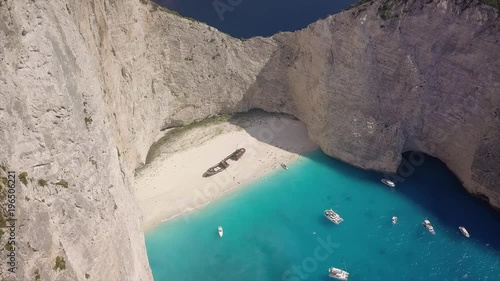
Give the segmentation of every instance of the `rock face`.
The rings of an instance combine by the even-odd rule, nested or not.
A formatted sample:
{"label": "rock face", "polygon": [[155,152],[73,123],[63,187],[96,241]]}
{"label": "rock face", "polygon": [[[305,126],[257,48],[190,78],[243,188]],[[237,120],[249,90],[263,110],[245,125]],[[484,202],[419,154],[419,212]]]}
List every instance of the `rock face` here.
{"label": "rock face", "polygon": [[[488,198],[492,205],[500,207],[500,24],[495,9],[470,2],[458,5],[453,1],[403,1],[399,3],[388,1],[373,2],[313,24],[307,28],[293,34],[278,35],[274,37],[280,46],[256,80],[262,82],[252,94],[256,97],[254,105],[269,110],[283,110],[294,114],[306,123],[311,137],[328,154],[365,169],[395,172],[401,160],[401,153],[407,151],[420,151],[439,158],[459,177],[470,192]],[[270,95],[282,97],[283,104],[267,103]],[[280,75],[273,82],[265,81],[271,74]]]}
{"label": "rock face", "polygon": [[[488,197],[491,204],[500,208],[500,44],[500,24],[496,11],[488,7],[478,6],[474,8],[456,4],[452,1],[416,1],[398,5],[387,2],[375,2],[317,23],[293,35],[292,42],[287,41],[290,66],[285,69],[287,90],[292,94],[297,110],[293,113],[307,123],[311,137],[318,142],[326,153],[362,168],[394,172],[400,162],[402,152],[413,150],[424,152],[440,159],[459,177],[470,192]],[[380,20],[381,13],[390,19]]]}
{"label": "rock face", "polygon": [[[149,148],[162,128],[184,124],[216,114],[243,111],[253,108],[293,114],[306,123],[311,137],[327,154],[366,169],[396,172],[403,151],[416,150],[438,157],[460,178],[471,193],[485,196],[493,206],[500,207],[500,29],[497,10],[469,1],[386,1],[374,1],[318,22],[301,31],[242,41],[223,34],[204,24],[175,16],[144,0],[32,1],[0,0],[0,164],[17,173],[27,172],[26,184],[17,179],[16,274],[11,274],[3,262],[0,271],[7,280],[33,280],[38,272],[42,280],[152,280],[144,245],[139,211],[129,185],[135,169],[144,163]],[[65,260],[65,270],[54,270],[57,255]],[[2,250],[7,238],[1,237]],[[0,178],[7,174],[0,168]]]}
{"label": "rock face", "polygon": [[[130,187],[127,167],[123,159],[119,158],[117,148],[121,140],[114,123],[110,94],[116,94],[114,100],[121,100],[120,95],[110,89],[113,79],[107,73],[119,69],[107,54],[107,47],[110,43],[109,25],[120,20],[132,20],[141,6],[128,4],[121,11],[117,4],[82,1],[0,1],[0,90],[0,162],[8,170],[27,173],[25,184],[17,178],[15,246],[16,262],[15,274],[6,270],[10,268],[3,259],[7,254],[4,248],[7,235],[2,236],[1,273],[6,280],[47,280],[152,280],[147,262],[139,210]],[[61,262],[64,269],[55,269],[57,256]],[[110,11],[108,24],[103,17]],[[137,32],[132,26],[127,32]],[[117,35],[115,40],[123,38]]]}

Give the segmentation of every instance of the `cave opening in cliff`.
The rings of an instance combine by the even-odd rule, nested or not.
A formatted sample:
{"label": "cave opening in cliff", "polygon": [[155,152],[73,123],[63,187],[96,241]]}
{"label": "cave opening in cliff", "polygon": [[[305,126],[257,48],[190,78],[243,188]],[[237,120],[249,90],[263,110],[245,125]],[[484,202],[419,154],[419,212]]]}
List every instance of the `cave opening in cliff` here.
{"label": "cave opening in cliff", "polygon": [[276,0],[272,1],[262,0],[247,1],[241,0],[213,0],[209,1],[203,0],[186,1],[176,0],[155,0],[158,4],[185,17],[189,17],[198,21],[204,22],[236,38],[248,38],[256,36],[270,36],[276,33],[284,31],[294,31],[299,30],[320,19],[339,12],[359,1],[357,0],[346,0],[334,1],[312,0],[308,1],[296,0]]}

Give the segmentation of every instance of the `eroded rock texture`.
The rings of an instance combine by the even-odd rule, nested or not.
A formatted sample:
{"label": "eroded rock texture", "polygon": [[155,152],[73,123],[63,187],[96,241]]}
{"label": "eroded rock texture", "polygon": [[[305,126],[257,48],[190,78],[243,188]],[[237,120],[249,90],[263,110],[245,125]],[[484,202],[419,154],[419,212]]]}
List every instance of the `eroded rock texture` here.
{"label": "eroded rock texture", "polygon": [[[470,192],[486,196],[492,205],[500,207],[500,29],[497,11],[472,1],[374,1],[318,22],[301,31],[242,41],[223,34],[204,24],[177,17],[143,0],[86,0],[22,1],[0,0],[0,162],[9,170],[28,173],[26,184],[17,181],[17,280],[34,280],[36,271],[43,280],[151,280],[144,244],[139,211],[129,186],[134,170],[144,163],[149,148],[161,129],[184,124],[215,114],[243,111],[254,108],[291,113],[307,123],[311,137],[327,154],[363,168],[394,173],[404,151],[418,150],[440,158],[459,177]],[[65,258],[65,270],[53,270],[57,256]],[[1,263],[3,276],[10,278],[6,265]]]}

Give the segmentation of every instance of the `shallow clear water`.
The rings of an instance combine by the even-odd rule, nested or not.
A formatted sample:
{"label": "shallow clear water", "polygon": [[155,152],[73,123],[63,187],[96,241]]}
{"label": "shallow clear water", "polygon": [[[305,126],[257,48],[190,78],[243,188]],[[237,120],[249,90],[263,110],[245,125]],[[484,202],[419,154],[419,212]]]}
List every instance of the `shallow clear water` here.
{"label": "shallow clear water", "polygon": [[238,38],[248,38],[254,36],[270,36],[280,31],[295,31],[303,28],[319,19],[339,12],[343,9],[347,9],[350,4],[357,2],[357,0],[246,0],[154,0],[159,4],[177,12],[184,16],[193,18],[206,23],[226,33]]}
{"label": "shallow clear water", "polygon": [[[438,160],[428,157],[405,182],[392,189],[380,183],[381,174],[359,170],[328,157],[319,150],[292,165],[286,171],[280,169],[245,188],[232,192],[199,210],[167,222],[146,234],[146,246],[155,281],[180,280],[251,280],[255,281],[288,280],[332,280],[327,275],[328,266],[345,267],[351,274],[348,280],[500,280],[500,215],[483,202],[468,195],[454,176]],[[323,211],[331,207],[345,219],[340,225],[331,224],[323,215]],[[420,225],[426,217],[432,222],[436,230],[434,237]],[[457,230],[460,225],[466,226],[472,236],[468,240]],[[216,230],[219,225],[224,226],[224,237],[220,238]],[[394,214],[399,217],[398,224],[392,225],[391,218]]]}

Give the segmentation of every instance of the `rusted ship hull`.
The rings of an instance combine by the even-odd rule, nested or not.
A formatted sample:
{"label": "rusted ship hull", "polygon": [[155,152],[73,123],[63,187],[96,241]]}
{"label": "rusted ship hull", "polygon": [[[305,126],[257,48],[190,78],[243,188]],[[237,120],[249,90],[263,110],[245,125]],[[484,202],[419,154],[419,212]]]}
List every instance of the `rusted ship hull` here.
{"label": "rusted ship hull", "polygon": [[245,152],[246,150],[243,148],[241,148],[236,150],[236,151],[232,153],[217,164],[209,168],[203,175],[203,177],[208,177],[216,174],[226,169],[229,165],[226,160],[231,160],[236,161],[240,159]]}

